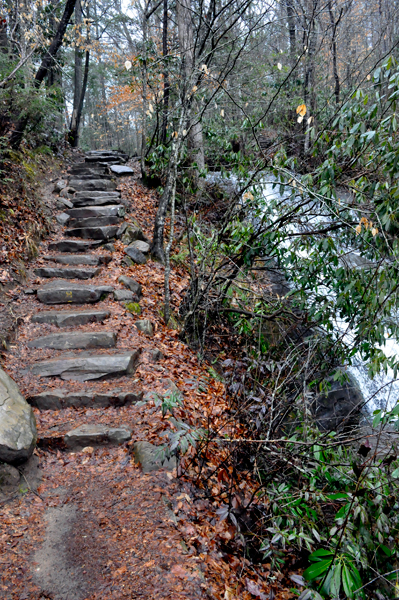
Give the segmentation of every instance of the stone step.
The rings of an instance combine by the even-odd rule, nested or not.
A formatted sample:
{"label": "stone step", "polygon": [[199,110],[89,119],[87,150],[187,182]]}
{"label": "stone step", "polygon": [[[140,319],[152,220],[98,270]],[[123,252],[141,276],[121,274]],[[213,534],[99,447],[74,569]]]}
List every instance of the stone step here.
{"label": "stone step", "polygon": [[69,183],[69,187],[71,187],[77,191],[115,191],[116,185],[113,181],[101,179],[93,179],[89,180],[75,179],[71,178]]}
{"label": "stone step", "polygon": [[67,237],[79,237],[85,239],[103,240],[105,241],[111,239],[115,237],[119,228],[118,226],[102,226],[97,227],[84,227],[69,229],[64,232]]}
{"label": "stone step", "polygon": [[76,175],[77,176],[72,176],[71,179],[77,179],[81,181],[102,180],[107,179],[105,180],[110,180],[112,179],[112,175],[111,175],[105,171],[103,172],[98,171],[98,172],[91,173],[89,168],[89,172],[85,173],[86,172],[82,172]]}
{"label": "stone step", "polygon": [[106,165],[94,164],[88,165],[85,163],[81,163],[81,166],[72,167],[67,174],[70,176],[75,175],[77,179],[81,174],[88,174],[94,176],[101,175],[106,173],[107,167]]}
{"label": "stone step", "polygon": [[55,251],[69,253],[79,252],[83,252],[99,247],[102,243],[102,241],[98,241],[68,240],[61,240],[56,242],[50,243],[48,247],[50,251]]}
{"label": "stone step", "polygon": [[79,326],[94,322],[102,322],[111,316],[110,311],[104,310],[89,310],[85,311],[43,311],[34,315],[31,320],[34,323],[44,323],[57,325],[59,327]]}
{"label": "stone step", "polygon": [[73,265],[89,265],[93,266],[102,265],[106,265],[110,263],[112,259],[112,255],[101,255],[87,254],[75,255],[72,254],[68,255],[46,255],[41,257],[43,260],[62,264]]}
{"label": "stone step", "polygon": [[122,165],[113,165],[109,167],[109,168],[112,173],[118,176],[130,176],[134,175],[134,171],[132,168]]}
{"label": "stone step", "polygon": [[29,348],[47,348],[59,350],[76,349],[115,348],[117,336],[114,332],[106,331],[102,331],[100,332],[73,332],[52,334],[38,338],[27,343]]}
{"label": "stone step", "polygon": [[68,227],[79,228],[96,227],[100,227],[116,225],[121,225],[122,219],[118,216],[92,216],[94,217],[80,218],[70,218],[68,221]]}
{"label": "stone step", "polygon": [[125,162],[125,159],[120,156],[114,155],[96,155],[92,156],[86,156],[84,160],[88,163],[98,162],[101,163],[105,163],[110,164],[108,163],[116,164]]}
{"label": "stone step", "polygon": [[133,375],[136,369],[140,351],[136,350],[121,354],[87,355],[82,354],[71,357],[65,357],[40,362],[32,365],[31,370],[32,374],[41,377],[59,377],[64,380],[85,381]]}
{"label": "stone step", "polygon": [[105,197],[107,196],[115,198],[120,198],[121,194],[119,191],[99,191],[91,192],[83,191],[79,191],[74,194],[74,198],[85,198],[89,196],[90,197]]}
{"label": "stone step", "polygon": [[113,292],[113,288],[109,286],[100,286],[76,284],[60,280],[62,281],[47,284],[37,290],[37,296],[40,301],[45,304],[62,304],[67,303],[78,304],[82,304],[98,302],[104,294]]}
{"label": "stone step", "polygon": [[125,214],[125,207],[120,204],[110,204],[112,205],[94,206],[90,206],[79,208],[73,208],[63,211],[72,219],[83,219],[93,217],[99,217],[114,216],[123,217]]}
{"label": "stone step", "polygon": [[77,408],[94,408],[119,407],[134,404],[141,401],[143,397],[143,391],[132,392],[128,392],[118,389],[110,390],[106,392],[98,392],[87,390],[79,392],[66,392],[62,389],[52,389],[28,398],[29,403],[40,410],[59,410],[72,407]]}
{"label": "stone step", "polygon": [[120,197],[106,196],[94,196],[89,193],[82,197],[78,197],[74,196],[71,200],[74,207],[94,207],[114,204],[119,206],[121,199],[120,201]]}
{"label": "stone step", "polygon": [[65,434],[64,441],[66,448],[73,450],[77,450],[88,446],[119,445],[128,441],[131,439],[132,434],[131,430],[127,427],[112,428],[102,424],[86,424],[88,425],[83,425]]}
{"label": "stone step", "polygon": [[98,275],[101,271],[101,267],[95,268],[88,268],[68,267],[64,268],[50,267],[41,267],[34,269],[34,272],[38,277],[45,278],[79,279],[84,280],[90,279]]}

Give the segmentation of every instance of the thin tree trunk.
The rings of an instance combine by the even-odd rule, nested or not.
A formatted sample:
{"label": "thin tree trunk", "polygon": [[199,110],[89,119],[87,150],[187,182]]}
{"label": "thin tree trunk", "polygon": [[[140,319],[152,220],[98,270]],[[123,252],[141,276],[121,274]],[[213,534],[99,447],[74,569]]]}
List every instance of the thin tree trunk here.
{"label": "thin tree trunk", "polygon": [[[79,130],[82,113],[87,86],[90,60],[90,54],[89,50],[85,50],[85,63],[83,77],[83,81],[80,81],[79,88],[80,93],[77,102],[76,109],[74,109],[69,136],[69,140],[72,147],[78,147],[79,141]],[[90,33],[89,24],[87,25],[86,44],[88,45],[90,41]],[[81,70],[82,65],[80,57],[80,80],[82,75]],[[87,19],[89,19],[89,6],[87,9]],[[76,76],[75,81],[75,85],[79,83]]]}
{"label": "thin tree trunk", "polygon": [[[75,5],[75,0],[67,0],[62,18],[61,19],[55,36],[49,48],[43,58],[40,66],[35,76],[34,83],[34,89],[39,89],[41,84],[46,76],[54,61],[55,56],[62,43],[65,32],[70,19],[73,13]],[[10,146],[15,150],[19,148],[24,132],[29,121],[29,116],[25,116],[16,123],[14,132],[10,135]]]}
{"label": "thin tree trunk", "polygon": [[77,147],[78,140],[77,139],[77,129],[78,109],[82,88],[82,53],[80,45],[82,18],[82,12],[80,0],[76,0],[75,11],[75,40],[74,63],[74,94],[72,116],[70,125],[69,140],[72,147]]}
{"label": "thin tree trunk", "polygon": [[[308,42],[308,55],[305,73],[304,88],[304,98],[307,109],[307,117],[311,116],[315,117],[314,113],[315,111],[315,62],[314,58],[316,50],[316,44],[317,38],[315,17],[318,3],[318,0],[313,0],[311,4],[311,13],[309,19]],[[310,134],[309,127],[306,126],[307,118],[303,120],[306,131],[304,145],[304,153],[307,154],[309,150],[310,142]]]}
{"label": "thin tree trunk", "polygon": [[147,96],[147,37],[148,21],[147,12],[149,4],[146,2],[144,7],[143,24],[143,52],[142,75],[142,124],[141,147],[141,174],[144,179],[146,175],[145,161],[146,153],[147,122],[147,113],[148,109]]}
{"label": "thin tree trunk", "polygon": [[164,284],[164,320],[166,325],[168,325],[170,318],[171,313],[170,306],[170,253],[173,242],[174,234],[175,209],[176,187],[176,176],[173,182],[171,193],[170,202],[171,206],[170,227],[169,241],[165,249],[165,261]]}
{"label": "thin tree trunk", "polygon": [[340,99],[340,81],[338,72],[337,61],[337,55],[336,34],[338,25],[342,15],[343,9],[341,9],[340,14],[337,21],[335,21],[332,10],[332,5],[331,0],[329,0],[328,7],[331,25],[332,27],[332,48],[333,70],[333,74],[335,82],[335,86],[334,91],[336,104],[339,105]]}
{"label": "thin tree trunk", "polygon": [[295,15],[293,3],[293,0],[286,0],[286,4],[287,18],[289,33],[290,51],[291,65],[295,64],[296,60],[296,36]]}
{"label": "thin tree trunk", "polygon": [[168,52],[167,38],[168,30],[168,0],[163,0],[163,56],[164,60],[163,83],[163,116],[162,127],[161,142],[164,146],[166,144],[167,134],[167,129],[169,105],[169,72],[168,65],[166,59]]}

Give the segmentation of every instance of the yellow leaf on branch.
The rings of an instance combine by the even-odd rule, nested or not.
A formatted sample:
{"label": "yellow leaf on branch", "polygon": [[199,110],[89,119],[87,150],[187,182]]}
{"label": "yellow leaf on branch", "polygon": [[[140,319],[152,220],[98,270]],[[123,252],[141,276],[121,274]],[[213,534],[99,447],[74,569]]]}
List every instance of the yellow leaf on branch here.
{"label": "yellow leaf on branch", "polygon": [[303,118],[306,114],[307,110],[307,108],[305,104],[302,104],[297,107],[296,112],[299,116]]}

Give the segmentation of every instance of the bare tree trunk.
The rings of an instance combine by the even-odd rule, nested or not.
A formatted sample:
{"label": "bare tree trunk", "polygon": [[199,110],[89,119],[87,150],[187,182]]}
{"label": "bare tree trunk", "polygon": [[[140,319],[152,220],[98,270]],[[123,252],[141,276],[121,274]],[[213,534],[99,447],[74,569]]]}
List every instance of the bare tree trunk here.
{"label": "bare tree trunk", "polygon": [[295,15],[293,3],[293,0],[286,0],[286,6],[288,27],[289,31],[290,51],[291,64],[295,64],[296,60],[295,56],[296,54],[296,36]]}
{"label": "bare tree trunk", "polygon": [[336,104],[339,105],[340,99],[340,81],[338,72],[337,61],[337,53],[336,36],[337,28],[343,13],[343,9],[341,9],[339,16],[337,21],[335,21],[332,10],[332,4],[331,0],[329,0],[328,5],[330,20],[332,28],[332,50],[333,68],[333,72],[335,83],[335,89],[334,89]]}
{"label": "bare tree trunk", "polygon": [[76,0],[75,9],[75,39],[74,62],[74,92],[73,107],[69,134],[68,138],[71,146],[76,148],[78,144],[77,131],[78,110],[82,88],[82,52],[80,46],[82,19],[82,12],[80,0]]}
{"label": "bare tree trunk", "polygon": [[[316,107],[315,72],[315,57],[317,37],[316,26],[316,13],[318,5],[318,0],[313,0],[309,3],[310,7],[308,22],[308,36],[307,34],[308,50],[307,63],[305,72],[304,87],[304,98],[308,113],[307,114],[314,117]],[[306,126],[307,119],[304,119],[304,126],[306,130],[304,146],[304,153],[307,154],[309,150],[310,140],[310,136],[309,127]]]}
{"label": "bare tree trunk", "polygon": [[[77,59],[76,52],[77,48],[75,48],[75,83],[74,108],[71,121],[71,125],[69,135],[69,141],[72,147],[78,147],[79,141],[79,130],[82,113],[87,86],[90,60],[90,54],[89,50],[85,50],[85,64],[84,68],[83,81],[82,80],[82,63],[81,56]],[[86,44],[89,44],[90,39],[89,24],[87,24]],[[89,19],[89,6],[87,9],[87,19]],[[76,15],[76,9],[80,0],[77,0],[75,11]],[[80,10],[80,20],[82,16],[82,14]],[[79,69],[76,69],[77,64]]]}
{"label": "bare tree trunk", "polygon": [[171,193],[170,202],[171,206],[170,227],[169,241],[165,249],[165,261],[164,284],[164,321],[167,326],[170,319],[170,253],[173,242],[174,234],[175,209],[176,187],[176,176],[173,182]]}
{"label": "bare tree trunk", "polygon": [[146,172],[145,164],[146,150],[147,126],[147,113],[148,109],[147,94],[147,45],[148,23],[147,11],[148,11],[149,2],[146,2],[144,7],[143,24],[143,52],[142,75],[142,125],[141,148],[141,174],[144,179]]}
{"label": "bare tree trunk", "polygon": [[[35,76],[34,83],[34,89],[39,89],[41,84],[46,76],[54,61],[55,56],[62,43],[65,32],[70,19],[73,13],[75,5],[75,0],[67,0],[62,18],[61,19],[55,36],[43,58],[40,66]],[[23,116],[16,124],[13,132],[10,137],[10,146],[15,150],[19,148],[24,132],[29,121],[29,116]]]}
{"label": "bare tree trunk", "polygon": [[168,54],[167,35],[168,33],[168,0],[163,0],[163,56],[164,60],[163,81],[163,115],[161,139],[161,143],[164,145],[166,144],[167,134],[167,129],[169,105],[169,72],[168,65],[166,61],[166,58]]}

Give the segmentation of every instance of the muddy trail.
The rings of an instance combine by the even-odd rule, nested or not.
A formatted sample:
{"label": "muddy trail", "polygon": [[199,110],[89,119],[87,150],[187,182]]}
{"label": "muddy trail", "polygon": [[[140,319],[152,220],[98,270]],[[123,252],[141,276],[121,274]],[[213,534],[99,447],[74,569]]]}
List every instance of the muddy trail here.
{"label": "muddy trail", "polygon": [[[29,266],[30,281],[8,292],[20,324],[14,341],[4,358],[3,366],[34,408],[38,429],[38,444],[18,493],[1,500],[0,553],[0,597],[4,599],[100,600],[130,598],[193,598],[215,597],[205,571],[220,573],[229,569],[218,564],[220,554],[208,552],[207,542],[193,544],[199,533],[190,523],[205,501],[197,497],[192,485],[177,476],[176,464],[172,459],[162,465],[156,450],[171,427],[153,401],[154,393],[179,393],[190,406],[192,420],[204,410],[222,412],[223,402],[218,407],[208,393],[210,384],[206,370],[199,366],[195,355],[178,340],[177,331],[164,327],[159,311],[162,305],[163,267],[149,259],[150,214],[148,201],[156,207],[155,197],[147,196],[146,205],[132,191],[133,171],[125,166],[125,156],[107,152],[90,152],[73,164],[66,176],[75,193],[53,198],[57,223],[53,234],[41,244],[38,258]],[[172,292],[177,296],[187,283],[184,276],[175,271],[172,275]],[[223,598],[226,576],[223,572],[220,590]]]}

